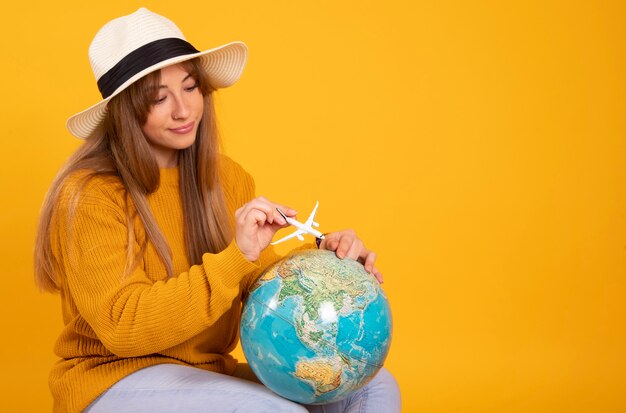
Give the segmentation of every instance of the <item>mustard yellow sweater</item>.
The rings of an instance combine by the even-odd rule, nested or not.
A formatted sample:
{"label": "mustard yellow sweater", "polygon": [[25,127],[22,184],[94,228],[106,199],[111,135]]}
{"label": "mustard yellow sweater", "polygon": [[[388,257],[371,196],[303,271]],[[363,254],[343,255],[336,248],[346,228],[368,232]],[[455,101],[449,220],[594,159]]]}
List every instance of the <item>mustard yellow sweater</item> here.
{"label": "mustard yellow sweater", "polygon": [[[109,177],[96,178],[82,189],[80,201],[72,222],[74,235],[68,235],[68,195],[76,189],[78,177],[69,177],[50,225],[53,250],[58,272],[61,276],[61,296],[64,327],[53,350],[61,359],[52,370],[49,382],[54,401],[54,410],[60,412],[78,412],[85,408],[104,391],[121,378],[144,367],[162,363],[182,364],[227,374],[233,373],[237,361],[229,354],[237,344],[242,295],[247,287],[262,270],[280,257],[270,248],[266,249],[258,261],[250,263],[241,253],[233,240],[221,253],[204,253],[202,265],[190,266],[185,253],[182,210],[179,192],[178,169],[162,169],[160,188],[148,198],[153,213],[172,250],[174,277],[167,279],[165,268],[150,245],[139,265],[128,277],[122,277],[125,268],[128,238],[123,187],[117,179]],[[221,173],[227,205],[232,217],[237,208],[255,196],[253,179],[235,162],[223,156],[220,163]],[[138,245],[146,238],[143,228],[137,225],[135,231]]]}

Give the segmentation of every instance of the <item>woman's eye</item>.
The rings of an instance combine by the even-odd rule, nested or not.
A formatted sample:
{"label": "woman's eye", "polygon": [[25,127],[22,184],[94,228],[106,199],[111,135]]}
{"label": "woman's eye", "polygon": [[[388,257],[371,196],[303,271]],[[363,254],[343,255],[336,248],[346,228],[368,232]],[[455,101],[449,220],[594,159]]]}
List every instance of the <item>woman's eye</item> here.
{"label": "woman's eye", "polygon": [[166,97],[162,97],[158,98],[152,103],[156,105],[159,104],[163,103],[166,99]]}
{"label": "woman's eye", "polygon": [[191,92],[197,89],[198,87],[198,85],[196,84],[192,84],[194,85],[185,88],[185,89],[187,92]]}

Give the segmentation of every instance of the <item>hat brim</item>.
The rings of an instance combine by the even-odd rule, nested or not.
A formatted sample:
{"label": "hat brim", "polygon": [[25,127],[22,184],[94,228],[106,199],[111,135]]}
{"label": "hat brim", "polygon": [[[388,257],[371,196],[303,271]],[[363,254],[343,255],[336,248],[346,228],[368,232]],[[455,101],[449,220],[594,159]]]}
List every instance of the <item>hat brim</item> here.
{"label": "hat brim", "polygon": [[158,63],[137,73],[117,88],[111,95],[94,105],[68,118],[66,125],[67,129],[75,136],[81,139],[86,139],[99,131],[99,127],[106,114],[108,102],[134,82],[150,73],[171,65],[200,57],[202,64],[208,75],[211,86],[217,89],[232,86],[240,77],[247,61],[247,46],[242,42],[232,42],[206,51],[174,57]]}

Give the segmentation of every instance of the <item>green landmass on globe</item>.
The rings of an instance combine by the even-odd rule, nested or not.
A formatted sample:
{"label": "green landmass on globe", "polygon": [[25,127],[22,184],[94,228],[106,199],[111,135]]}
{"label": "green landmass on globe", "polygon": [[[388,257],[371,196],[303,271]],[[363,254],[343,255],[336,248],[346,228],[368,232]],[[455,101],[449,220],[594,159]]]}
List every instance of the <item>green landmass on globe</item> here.
{"label": "green landmass on globe", "polygon": [[267,269],[252,286],[242,313],[241,330],[242,347],[250,366],[264,384],[277,393],[289,399],[308,404],[326,403],[344,398],[367,382],[381,368],[389,348],[391,337],[391,316],[387,299],[375,278],[366,272],[361,264],[349,259],[338,259],[333,252],[322,250],[305,250],[289,256]]}

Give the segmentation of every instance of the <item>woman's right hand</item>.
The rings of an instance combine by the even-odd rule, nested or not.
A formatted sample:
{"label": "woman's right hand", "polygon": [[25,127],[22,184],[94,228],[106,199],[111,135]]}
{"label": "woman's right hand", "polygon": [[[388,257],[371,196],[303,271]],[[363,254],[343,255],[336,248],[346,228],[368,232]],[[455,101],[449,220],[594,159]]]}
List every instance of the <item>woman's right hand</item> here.
{"label": "woman's right hand", "polygon": [[276,208],[280,208],[283,213],[289,217],[295,217],[296,213],[293,209],[272,202],[263,197],[258,197],[245,204],[235,212],[236,226],[235,240],[239,249],[246,258],[250,261],[256,261],[259,257],[261,253],[270,243],[275,233],[280,229],[288,225],[284,218],[279,213]]}

